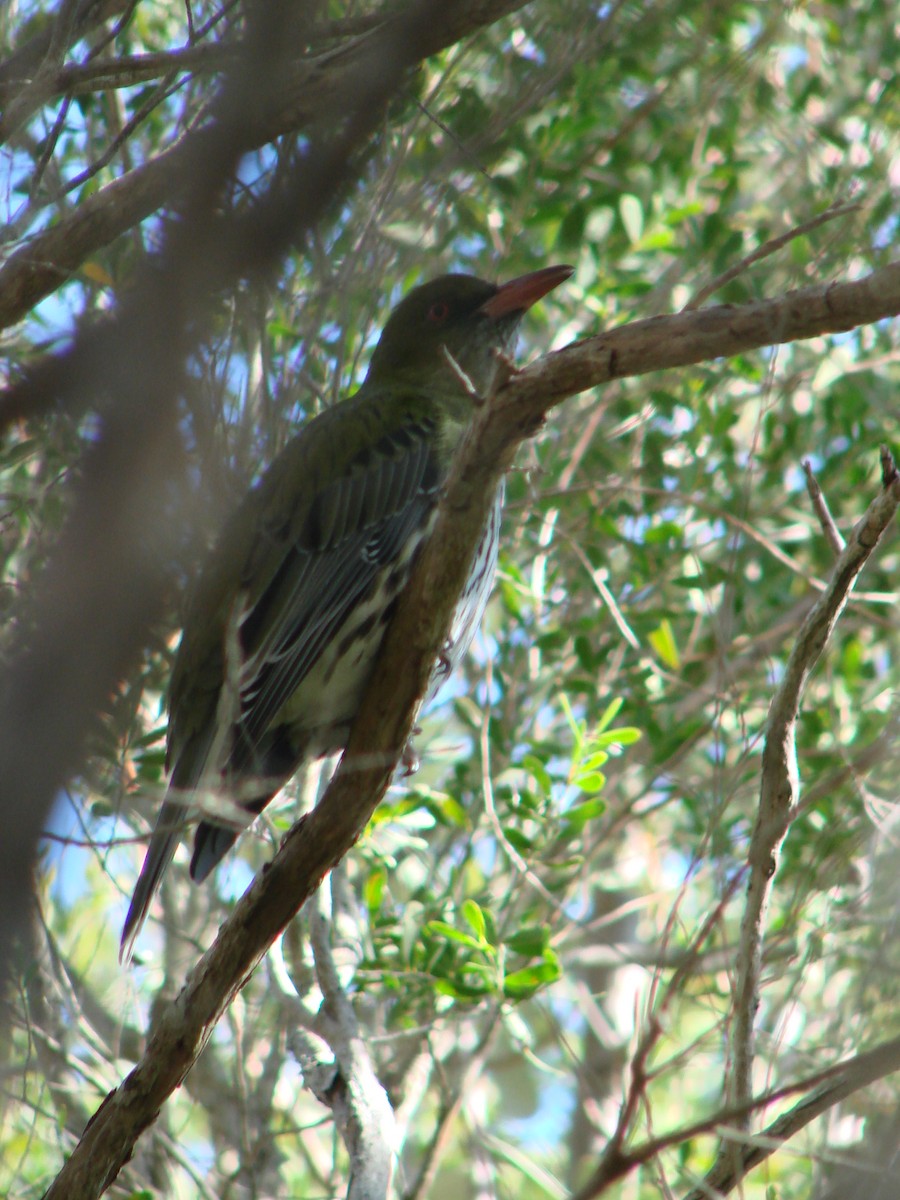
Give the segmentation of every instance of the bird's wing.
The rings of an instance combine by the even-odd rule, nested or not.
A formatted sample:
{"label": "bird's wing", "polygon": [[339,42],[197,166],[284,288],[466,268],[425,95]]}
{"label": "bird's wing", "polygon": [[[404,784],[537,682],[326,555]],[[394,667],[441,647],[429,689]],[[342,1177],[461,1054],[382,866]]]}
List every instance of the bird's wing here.
{"label": "bird's wing", "polygon": [[240,740],[231,767],[239,773],[246,764],[240,758],[259,744],[269,727],[316,663],[325,648],[361,600],[372,590],[383,567],[397,560],[415,532],[424,523],[440,480],[427,427],[389,431],[352,463],[349,470],[318,491],[304,521],[283,546],[278,568],[267,577],[265,588],[250,593],[238,627],[242,657],[240,677]]}
{"label": "bird's wing", "polygon": [[[359,599],[371,589],[382,567],[396,558],[410,534],[423,520],[441,480],[431,421],[382,411],[376,406],[359,415],[370,421],[369,438],[341,437],[350,406],[338,406],[312,423],[290,444],[231,518],[194,591],[172,677],[168,747],[171,786],[154,829],[125,923],[119,959],[128,962],[154,894],[184,831],[188,798],[209,767],[227,765],[217,748],[231,746],[233,732],[240,733],[236,743],[251,753],[286,700],[300,684]],[[222,700],[229,681],[229,641],[236,630],[239,662],[236,706]],[[324,440],[330,453],[324,462],[317,451]],[[234,723],[221,727],[225,713],[231,713]]]}
{"label": "bird's wing", "polygon": [[[355,413],[373,424],[353,449],[352,430],[341,429],[354,407],[341,405],[314,421],[282,454],[227,527],[188,615],[171,688],[169,750],[173,784],[184,789],[196,785],[214,759],[239,774],[248,764],[274,718],[313,667],[325,647],[361,598],[371,590],[382,567],[396,558],[411,532],[421,523],[441,480],[431,421],[382,412],[376,404]],[[227,763],[216,752],[227,722],[237,733],[235,757]],[[324,440],[330,453],[325,458],[317,451]]]}

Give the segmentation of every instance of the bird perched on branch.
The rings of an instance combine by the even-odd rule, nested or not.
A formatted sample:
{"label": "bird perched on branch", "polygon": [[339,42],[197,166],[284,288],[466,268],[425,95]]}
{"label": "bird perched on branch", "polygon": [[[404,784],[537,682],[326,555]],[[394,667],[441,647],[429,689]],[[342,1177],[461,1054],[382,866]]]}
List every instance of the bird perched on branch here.
{"label": "bird perched on branch", "polygon": [[[498,356],[510,352],[524,311],[571,275],[571,268],[554,265],[498,286],[468,275],[447,275],[414,289],[392,312],[373,354],[366,379],[356,394],[310,421],[286,447],[234,512],[203,568],[189,603],[171,680],[167,752],[170,786],[150,841],[123,930],[120,957],[128,962],[154,895],[184,831],[191,795],[202,789],[230,798],[249,824],[304,762],[343,749],[397,598],[435,518],[440,490],[477,398],[488,394],[498,370]],[[456,609],[446,652],[432,674],[430,698],[465,652],[481,619],[495,571],[503,488],[501,484]],[[206,817],[197,827],[189,873],[201,882],[235,842],[239,828]]]}

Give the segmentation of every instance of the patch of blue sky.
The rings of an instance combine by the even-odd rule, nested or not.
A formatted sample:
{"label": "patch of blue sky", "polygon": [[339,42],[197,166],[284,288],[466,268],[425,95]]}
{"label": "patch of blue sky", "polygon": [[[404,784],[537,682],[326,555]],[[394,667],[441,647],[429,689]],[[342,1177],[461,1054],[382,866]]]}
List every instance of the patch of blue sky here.
{"label": "patch of blue sky", "polygon": [[57,796],[45,827],[47,836],[40,843],[39,851],[43,864],[54,875],[51,891],[55,901],[65,908],[70,908],[87,888],[86,872],[88,855],[94,856],[95,851],[79,844],[84,841],[88,830],[100,840],[105,841],[115,836],[116,823],[113,818],[93,820],[87,812],[84,799],[62,790]]}
{"label": "patch of blue sky", "polygon": [[226,901],[233,902],[242,896],[254,878],[255,873],[239,852],[229,854],[217,870],[215,876],[215,885],[218,892]]}
{"label": "patch of blue sky", "polygon": [[[882,222],[876,228],[872,237],[872,243],[875,249],[882,250],[889,248],[896,243],[900,218],[896,213],[892,213]],[[889,322],[893,322],[895,318],[885,318],[885,325]]]}
{"label": "patch of blue sky", "polygon": [[278,165],[278,154],[276,148],[269,143],[257,149],[247,153],[242,157],[237,167],[236,176],[241,185],[251,191],[255,192],[269,183],[272,173]]}
{"label": "patch of blue sky", "polygon": [[25,332],[34,345],[45,351],[60,350],[74,332],[76,321],[84,309],[84,288],[75,279],[37,303],[32,309],[25,321]]}
{"label": "patch of blue sky", "polygon": [[[0,152],[0,201],[5,207],[5,223],[9,224],[19,219],[24,213],[24,206],[27,204],[34,163],[32,155],[6,145]],[[34,226],[39,227],[38,221],[41,214],[36,214]],[[43,224],[49,220],[48,214],[43,214]]]}
{"label": "patch of blue sky", "polygon": [[666,415],[658,412],[653,415],[652,426],[674,437],[682,436],[690,431],[697,425],[698,416],[684,405],[678,404],[673,409],[670,415]]}
{"label": "patch of blue sky", "polygon": [[[844,434],[831,439],[828,444],[828,456],[832,458],[845,455],[856,448],[853,440]],[[815,458],[810,454],[808,456],[815,466],[817,460],[819,463],[819,470],[824,466],[824,460]]]}
{"label": "patch of blue sky", "polygon": [[[788,466],[784,474],[784,486],[787,491],[791,493],[798,493],[806,490],[807,484],[806,476],[800,465],[793,464]],[[814,465],[813,470],[817,469]]]}
{"label": "patch of blue sky", "polygon": [[785,71],[790,74],[809,65],[809,53],[807,47],[801,43],[794,43],[783,47],[780,53],[780,62]]}
{"label": "patch of blue sky", "polygon": [[[454,254],[454,258],[448,270],[466,273],[471,273],[473,260],[477,259],[487,251],[487,241],[484,236],[471,233],[466,233],[455,238],[452,243]],[[488,264],[485,264],[484,271],[488,272]]]}
{"label": "patch of blue sky", "polygon": [[558,1154],[560,1145],[569,1130],[576,1100],[576,1093],[569,1083],[561,1083],[554,1079],[545,1086],[540,1088],[538,1105],[533,1114],[525,1117],[509,1117],[500,1121],[500,1128],[508,1136],[527,1148],[530,1156],[537,1158],[542,1154]]}
{"label": "patch of blue sky", "polygon": [[628,540],[639,543],[643,541],[646,533],[653,523],[653,518],[646,514],[631,514],[623,517],[619,524],[619,531],[622,537]]}
{"label": "patch of blue sky", "polygon": [[[859,339],[859,329],[852,329],[854,330],[840,331],[828,335],[829,339],[836,345],[846,345],[855,346]],[[896,318],[888,318],[892,321]]]}
{"label": "patch of blue sky", "polygon": [[696,859],[675,851],[668,851],[661,854],[659,858],[660,875],[662,887],[677,891],[687,884],[693,876],[697,874],[702,864]]}
{"label": "patch of blue sky", "polygon": [[[478,836],[471,845],[471,853],[486,879],[491,878],[497,865],[499,849],[496,839],[493,835]],[[457,865],[461,864],[470,850],[460,839],[451,846],[448,861],[453,862]]]}

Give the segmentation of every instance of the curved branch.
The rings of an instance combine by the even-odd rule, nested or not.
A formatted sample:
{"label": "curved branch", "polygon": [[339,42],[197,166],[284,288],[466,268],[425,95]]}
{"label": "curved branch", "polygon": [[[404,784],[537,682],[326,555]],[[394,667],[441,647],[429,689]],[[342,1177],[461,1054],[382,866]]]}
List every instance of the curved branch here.
{"label": "curved branch", "polygon": [[[739,939],[731,1045],[732,1067],[732,1102],[746,1107],[743,1129],[749,1129],[754,1051],[754,1022],[759,1005],[765,918],[779,849],[798,810],[799,776],[796,758],[795,732],[803,690],[849,598],[854,582],[900,506],[900,475],[887,449],[882,447],[883,488],[859,522],[837,560],[828,585],[807,615],[799,629],[780,684],[770,704],[763,754],[759,806],[749,851],[749,880]],[[730,1139],[723,1143],[707,1181],[726,1170],[739,1176],[743,1150]]]}
{"label": "curved branch", "polygon": [[549,355],[520,375],[506,392],[510,406],[522,404],[529,408],[525,420],[537,420],[548,404],[612,380],[744,353],[752,349],[841,332],[900,314],[900,261],[893,262],[853,282],[814,285],[773,299],[735,306],[723,305],[640,320],[584,340]]}

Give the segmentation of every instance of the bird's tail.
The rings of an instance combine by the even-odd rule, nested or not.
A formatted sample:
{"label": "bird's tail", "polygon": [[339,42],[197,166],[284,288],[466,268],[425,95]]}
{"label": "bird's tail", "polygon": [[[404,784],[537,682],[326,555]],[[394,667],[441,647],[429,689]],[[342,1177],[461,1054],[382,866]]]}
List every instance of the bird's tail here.
{"label": "bird's tail", "polygon": [[203,882],[234,844],[242,832],[268,804],[284,784],[285,780],[280,777],[264,794],[251,800],[241,800],[239,812],[245,815],[241,821],[225,824],[207,820],[201,821],[196,830],[189,874],[196,884]]}
{"label": "bird's tail", "polygon": [[129,964],[133,956],[134,946],[147,917],[149,909],[164,873],[172,859],[185,827],[186,809],[184,802],[167,797],[162,807],[148,847],[124,925],[120,943],[119,960],[123,965]]}
{"label": "bird's tail", "polygon": [[[241,831],[211,822],[204,821],[199,824],[195,836],[190,868],[191,878],[197,883],[203,882],[235,843]],[[262,803],[254,811],[261,811]]]}

